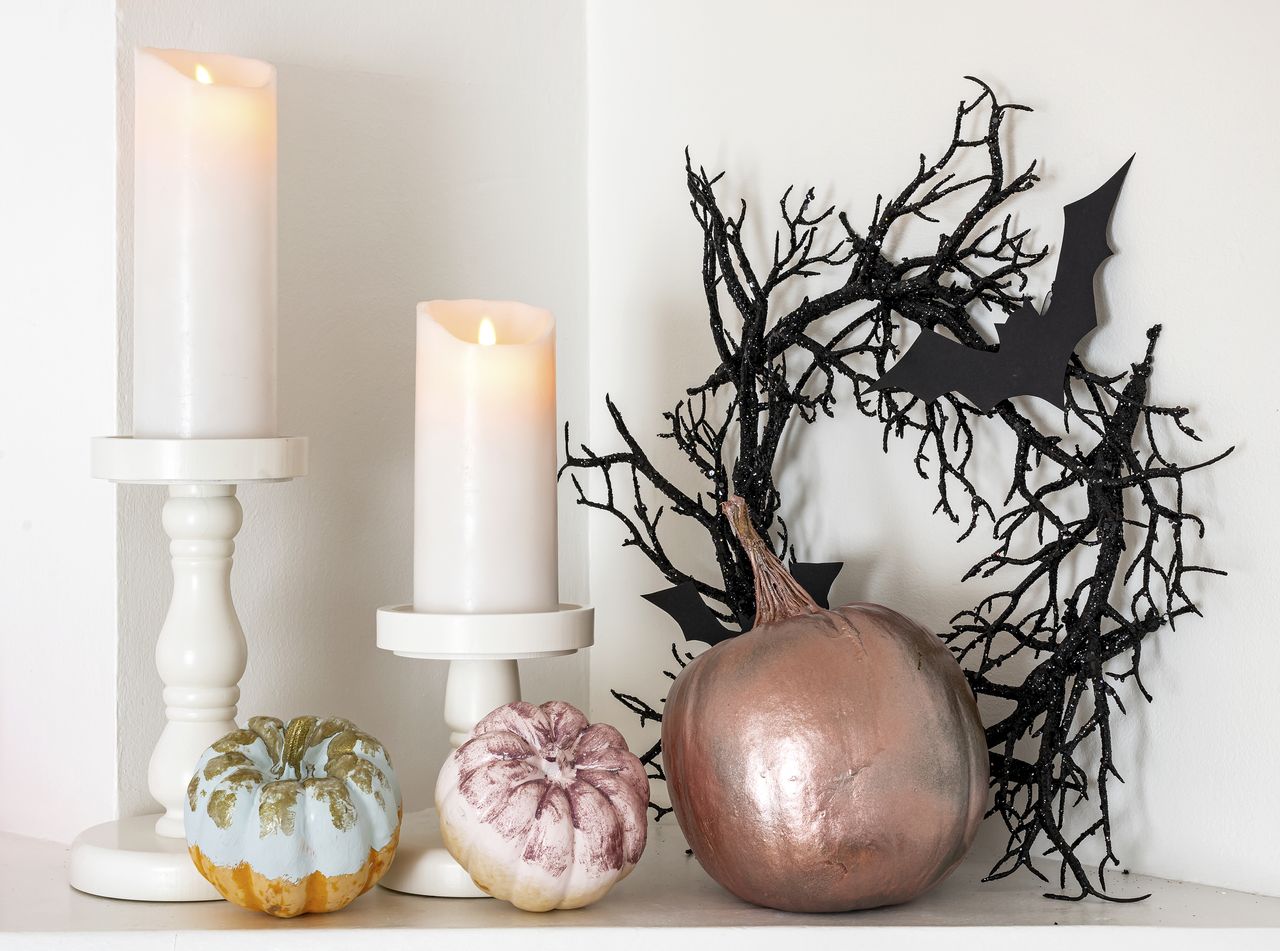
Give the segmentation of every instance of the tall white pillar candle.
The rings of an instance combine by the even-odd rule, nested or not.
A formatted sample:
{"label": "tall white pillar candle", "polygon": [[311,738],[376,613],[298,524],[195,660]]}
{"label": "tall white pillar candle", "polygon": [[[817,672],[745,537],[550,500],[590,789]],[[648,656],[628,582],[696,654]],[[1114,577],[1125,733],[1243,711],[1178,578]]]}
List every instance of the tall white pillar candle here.
{"label": "tall white pillar candle", "polygon": [[278,435],[276,411],[276,83],[272,64],[228,55],[174,50],[142,49],[135,54],[134,299],[134,435],[141,437],[257,437]]}
{"label": "tall white pillar candle", "polygon": [[417,306],[414,595],[415,611],[439,613],[509,613],[555,611],[558,605],[556,502],[555,321],[550,312],[514,302],[428,301]]}

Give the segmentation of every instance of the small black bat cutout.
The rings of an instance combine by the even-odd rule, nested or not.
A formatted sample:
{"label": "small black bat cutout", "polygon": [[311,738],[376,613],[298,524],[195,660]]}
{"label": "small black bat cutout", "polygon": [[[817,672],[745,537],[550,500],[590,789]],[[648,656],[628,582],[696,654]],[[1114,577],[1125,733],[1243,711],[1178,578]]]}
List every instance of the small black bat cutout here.
{"label": "small black bat cutout", "polygon": [[1042,315],[1029,301],[1024,303],[998,328],[999,344],[996,350],[980,351],[933,332],[923,332],[901,358],[880,377],[871,390],[905,390],[927,403],[950,391],[959,392],[985,413],[1004,399],[1020,395],[1035,396],[1063,409],[1067,363],[1080,341],[1098,325],[1093,280],[1098,266],[1113,253],[1105,236],[1111,214],[1133,156],[1107,182],[1091,194],[1065,206],[1060,258],[1049,304]]}
{"label": "small black bat cutout", "polygon": [[[699,594],[693,581],[686,581],[673,587],[642,596],[675,620],[687,641],[699,641],[713,646],[740,633],[724,627]],[[843,566],[842,562],[824,563],[804,563],[792,562],[789,567],[794,578],[822,608],[828,608],[830,588]]]}

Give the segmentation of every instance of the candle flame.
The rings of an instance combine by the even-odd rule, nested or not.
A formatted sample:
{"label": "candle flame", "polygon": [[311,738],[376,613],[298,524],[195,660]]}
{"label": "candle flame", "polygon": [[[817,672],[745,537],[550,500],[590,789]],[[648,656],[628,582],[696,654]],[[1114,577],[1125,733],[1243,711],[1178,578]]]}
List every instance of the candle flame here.
{"label": "candle flame", "polygon": [[208,85],[213,83],[213,79],[208,69],[202,64],[197,64],[194,72],[195,78],[199,83]]}
{"label": "candle flame", "polygon": [[497,338],[496,329],[492,321],[489,317],[483,317],[480,323],[478,331],[478,344],[486,346],[491,346],[497,344]]}

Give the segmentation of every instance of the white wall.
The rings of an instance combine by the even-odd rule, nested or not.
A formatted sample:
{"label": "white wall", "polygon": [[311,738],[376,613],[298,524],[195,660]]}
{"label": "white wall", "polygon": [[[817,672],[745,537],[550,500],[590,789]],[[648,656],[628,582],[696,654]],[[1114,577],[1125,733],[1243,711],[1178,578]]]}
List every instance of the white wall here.
{"label": "white wall", "polygon": [[0,741],[5,766],[0,767],[0,829],[60,840],[114,815],[116,800],[115,716],[116,536],[114,490],[88,478],[88,438],[113,432],[116,425],[114,98],[114,6],[111,0],[71,0],[6,9],[0,36],[0,73],[5,131],[0,147],[0,488]]}
{"label": "white wall", "polygon": [[[948,142],[955,103],[971,92],[966,73],[987,78],[1002,96],[1037,108],[1011,121],[1013,161],[1042,157],[1044,182],[1017,204],[1019,221],[1056,245],[1063,204],[1094,189],[1133,152],[1138,153],[1111,229],[1119,253],[1103,271],[1104,324],[1084,348],[1094,365],[1120,371],[1140,355],[1146,326],[1164,322],[1153,397],[1191,404],[1206,453],[1236,444],[1235,457],[1188,482],[1189,505],[1206,516],[1210,536],[1192,554],[1232,573],[1195,586],[1206,616],[1158,634],[1144,651],[1145,678],[1156,704],[1131,703],[1118,738],[1119,765],[1131,783],[1114,791],[1118,848],[1127,868],[1280,895],[1280,818],[1269,793],[1280,781],[1280,696],[1274,687],[1280,644],[1272,633],[1274,554],[1264,544],[1280,527],[1276,496],[1265,488],[1280,462],[1273,432],[1280,400],[1268,382],[1276,335],[1270,302],[1274,268],[1267,257],[1280,204],[1273,167],[1278,145],[1273,47],[1280,10],[1268,3],[1127,5],[1088,0],[1070,7],[925,0],[916,4],[662,0],[642,6],[600,3],[588,5],[591,428],[597,450],[612,447],[601,398],[610,391],[637,430],[651,437],[680,391],[714,365],[700,288],[700,233],[688,210],[681,150],[713,170],[728,169],[721,194],[751,202],[762,248],[784,187],[812,185],[860,222],[868,219],[877,191],[896,189],[913,173],[917,155]],[[958,547],[927,486],[912,477],[905,446],[880,454],[878,427],[847,412],[790,439],[781,485],[802,558],[846,561],[835,600],[866,598],[898,606],[936,630],[982,595],[982,587],[957,581],[991,543],[982,537]],[[658,699],[675,626],[637,596],[665,585],[638,553],[619,549],[619,530],[604,515],[591,520],[592,592],[600,623],[590,672],[593,714],[625,725],[633,747],[643,750],[655,739],[609,697],[610,687]],[[978,463],[990,477],[1003,473],[1008,448],[996,441]],[[676,544],[697,565],[710,559]]]}
{"label": "white wall", "polygon": [[[441,717],[444,665],[396,658],[374,647],[374,610],[411,599],[412,449],[414,305],[423,298],[468,296],[523,299],[550,308],[559,316],[560,413],[576,419],[585,415],[585,122],[583,10],[578,2],[381,2],[120,0],[121,274],[129,275],[132,48],[143,45],[224,51],[271,60],[279,69],[280,420],[283,432],[311,437],[311,475],[292,484],[241,487],[245,514],[231,581],[251,650],[239,715],[323,713],[347,715],[383,740],[394,753],[409,809],[425,806],[448,741]],[[120,801],[123,814],[152,808],[145,786],[145,766],[164,719],[152,652],[169,592],[166,545],[158,524],[164,492],[143,486],[121,490]],[[558,696],[585,704],[586,659],[574,657],[522,664],[527,698]],[[585,528],[580,512],[562,505],[562,595],[585,599]],[[128,288],[120,314],[123,349],[129,353]],[[120,398],[128,401],[130,375],[120,374]]]}

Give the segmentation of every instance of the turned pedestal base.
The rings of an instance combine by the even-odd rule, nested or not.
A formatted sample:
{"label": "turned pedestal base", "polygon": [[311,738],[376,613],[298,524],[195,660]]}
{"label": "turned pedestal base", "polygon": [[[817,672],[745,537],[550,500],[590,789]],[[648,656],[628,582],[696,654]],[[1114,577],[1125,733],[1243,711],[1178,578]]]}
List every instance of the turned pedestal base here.
{"label": "turned pedestal base", "polygon": [[185,838],[158,835],[155,829],[161,813],[123,819],[94,826],[80,834],[72,845],[68,868],[70,884],[77,890],[104,897],[151,901],[195,901],[218,900],[222,897],[197,870],[188,855]]}
{"label": "turned pedestal base", "polygon": [[264,439],[146,439],[108,438],[93,440],[93,476],[119,482],[166,484],[170,495],[163,509],[163,526],[169,538],[174,585],[172,599],[156,645],[156,665],[164,686],[166,724],[148,765],[148,790],[164,810],[159,814],[122,819],[88,829],[71,844],[69,883],[78,890],[106,897],[156,901],[212,900],[220,897],[195,868],[188,857],[183,828],[183,801],[193,768],[205,747],[235,728],[240,679],[246,667],[247,645],[231,596],[230,577],[235,537],[244,519],[234,483],[253,481],[282,481],[306,474],[307,440],[294,437]]}

